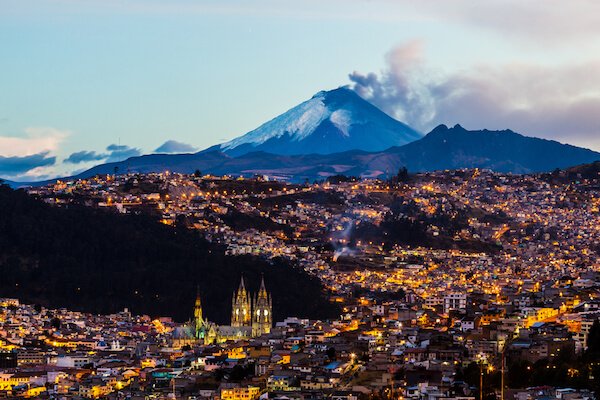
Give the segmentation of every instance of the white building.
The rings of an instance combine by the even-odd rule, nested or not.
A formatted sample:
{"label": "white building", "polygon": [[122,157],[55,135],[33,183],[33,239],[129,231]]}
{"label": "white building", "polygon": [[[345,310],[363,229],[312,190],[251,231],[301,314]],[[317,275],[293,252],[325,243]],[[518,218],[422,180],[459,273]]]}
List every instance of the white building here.
{"label": "white building", "polygon": [[467,299],[467,295],[463,293],[453,293],[446,295],[443,299],[444,309],[444,313],[447,314],[452,310],[457,310],[462,312],[466,312]]}

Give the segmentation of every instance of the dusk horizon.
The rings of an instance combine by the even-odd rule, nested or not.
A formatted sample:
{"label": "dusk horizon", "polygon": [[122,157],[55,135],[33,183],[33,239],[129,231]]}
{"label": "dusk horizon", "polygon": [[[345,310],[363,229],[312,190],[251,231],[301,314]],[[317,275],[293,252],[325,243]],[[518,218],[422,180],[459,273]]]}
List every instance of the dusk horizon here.
{"label": "dusk horizon", "polygon": [[70,175],[98,164],[156,151],[175,152],[198,151],[243,135],[321,91],[347,86],[391,116],[424,134],[440,124],[461,125],[468,129],[512,130],[527,136],[545,138],[600,151],[598,72],[600,37],[597,5],[584,0],[538,7],[535,2],[490,2],[485,5],[459,0],[439,4],[380,1],[336,1],[300,5],[294,2],[259,1],[253,8],[238,0],[231,3],[179,1],[74,2],[47,0],[41,2],[5,1],[0,38],[7,52],[0,77],[0,153],[3,179],[27,181]]}
{"label": "dusk horizon", "polygon": [[84,400],[598,400],[600,389],[600,2],[591,0],[420,0],[0,0],[0,275],[0,399]]}

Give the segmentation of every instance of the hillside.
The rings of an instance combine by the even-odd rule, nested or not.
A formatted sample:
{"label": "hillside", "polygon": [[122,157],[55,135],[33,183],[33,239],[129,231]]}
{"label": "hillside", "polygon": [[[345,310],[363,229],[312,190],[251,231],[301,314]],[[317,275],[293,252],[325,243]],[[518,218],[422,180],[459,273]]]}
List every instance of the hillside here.
{"label": "hillside", "polygon": [[146,216],[120,215],[83,207],[55,208],[30,197],[25,193],[0,186],[0,297],[16,297],[25,302],[99,313],[110,313],[129,307],[134,313],[147,313],[154,316],[167,315],[183,320],[190,318],[196,291],[196,284],[200,286],[206,316],[214,322],[227,323],[230,315],[231,294],[236,287],[243,271],[252,291],[258,287],[260,274],[264,273],[268,289],[272,291],[275,321],[290,315],[318,318],[337,316],[337,310],[325,297],[319,282],[282,261],[271,263],[256,258],[225,256],[222,248],[204,241],[192,231],[164,226]]}
{"label": "hillside", "polygon": [[422,139],[398,148],[390,149],[382,153],[396,157],[412,171],[427,171],[464,168],[487,168],[498,172],[523,173],[530,173],[550,171],[556,168],[564,168],[579,164],[600,160],[600,153],[590,150],[550,140],[524,136],[510,130],[496,131],[483,130],[469,131],[458,125],[451,128],[440,125]]}
{"label": "hillside", "polygon": [[592,163],[574,166],[565,170],[564,172],[569,178],[574,179],[600,179],[600,160]]}

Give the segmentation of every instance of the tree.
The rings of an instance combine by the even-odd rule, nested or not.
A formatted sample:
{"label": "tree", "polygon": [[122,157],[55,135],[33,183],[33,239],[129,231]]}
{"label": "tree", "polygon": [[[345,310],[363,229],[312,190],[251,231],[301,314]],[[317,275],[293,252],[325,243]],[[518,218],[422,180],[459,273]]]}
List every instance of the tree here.
{"label": "tree", "polygon": [[552,176],[557,177],[561,174],[561,169],[559,168],[555,168],[552,172]]}
{"label": "tree", "polygon": [[196,178],[200,178],[202,175],[201,171],[198,169],[196,169],[194,173],[194,175]]}
{"label": "tree", "polygon": [[408,170],[407,170],[406,166],[402,166],[398,171],[396,175],[391,177],[387,182],[391,185],[396,185],[408,182],[409,178]]}
{"label": "tree", "polygon": [[400,183],[407,182],[409,177],[407,168],[405,167],[407,166],[404,166],[400,168],[397,174],[397,181]]}
{"label": "tree", "polygon": [[59,318],[55,317],[53,317],[50,323],[51,327],[57,330],[59,330],[61,326],[61,322]]}
{"label": "tree", "polygon": [[190,317],[198,283],[200,284],[206,306],[204,311],[211,321],[224,324],[229,320],[231,293],[237,286],[242,270],[249,281],[257,287],[263,272],[273,298],[274,319],[285,318],[288,314],[321,319],[339,315],[339,306],[328,301],[318,278],[311,276],[284,259],[265,260],[251,256],[228,256],[223,245],[206,242],[196,230],[185,229],[185,220],[179,230],[160,223],[153,216],[145,214],[128,215],[71,204],[68,208],[53,207],[28,195],[25,191],[0,186],[0,293],[6,297],[19,297],[24,303],[39,304],[49,308],[74,307],[93,313],[112,313],[127,307],[135,313],[146,313],[152,315],[171,315],[175,320],[184,321]]}
{"label": "tree", "polygon": [[326,354],[330,361],[334,361],[336,358],[336,351],[334,347],[330,347],[329,349],[328,347]]}
{"label": "tree", "polygon": [[592,325],[589,332],[587,340],[587,349],[585,355],[588,361],[600,361],[600,320],[596,319]]}
{"label": "tree", "polygon": [[334,184],[338,184],[344,182],[355,182],[359,179],[358,178],[353,176],[347,176],[342,174],[339,174],[328,177],[326,180],[328,183]]}

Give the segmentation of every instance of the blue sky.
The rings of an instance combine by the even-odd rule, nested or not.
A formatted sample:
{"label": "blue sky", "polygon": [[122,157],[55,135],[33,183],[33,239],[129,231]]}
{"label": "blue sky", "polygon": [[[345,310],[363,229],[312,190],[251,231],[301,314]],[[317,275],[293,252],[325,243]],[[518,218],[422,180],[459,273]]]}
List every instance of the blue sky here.
{"label": "blue sky", "polygon": [[600,29],[600,6],[590,1],[471,1],[335,0],[169,1],[137,0],[0,0],[0,48],[3,54],[0,66],[0,175],[22,181],[72,173],[102,162],[140,153],[202,149],[245,133],[322,90],[348,85],[392,115],[425,132],[439,123],[462,123],[466,128],[513,129],[528,135],[554,139],[600,150]]}

